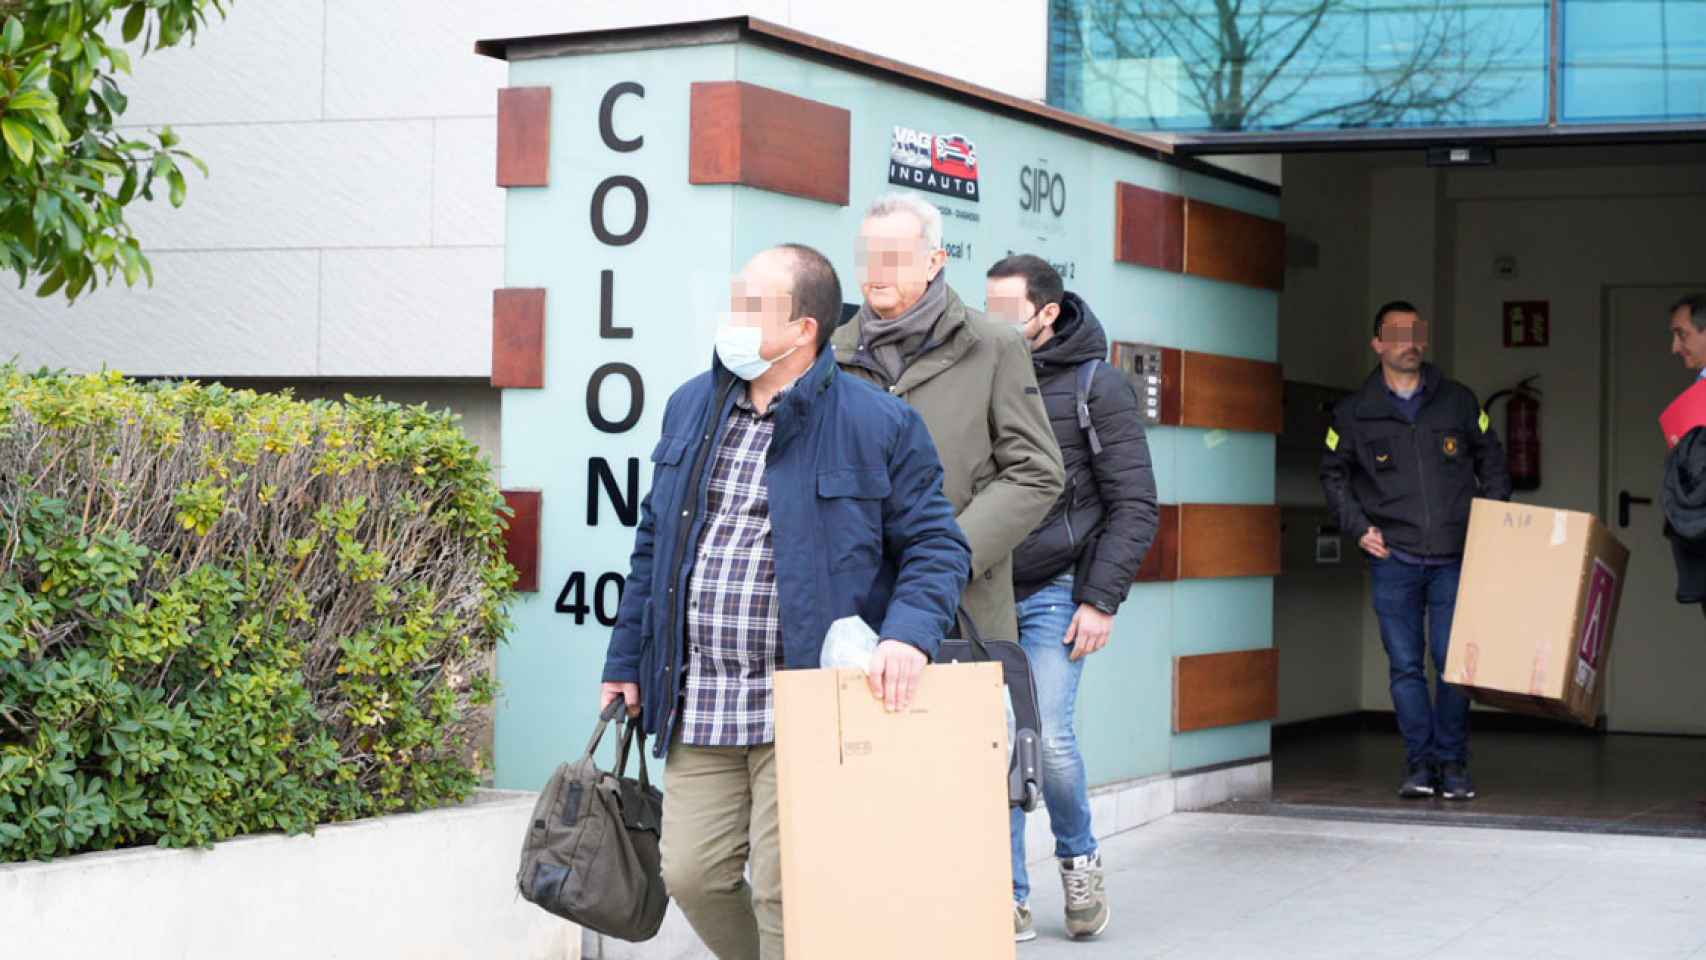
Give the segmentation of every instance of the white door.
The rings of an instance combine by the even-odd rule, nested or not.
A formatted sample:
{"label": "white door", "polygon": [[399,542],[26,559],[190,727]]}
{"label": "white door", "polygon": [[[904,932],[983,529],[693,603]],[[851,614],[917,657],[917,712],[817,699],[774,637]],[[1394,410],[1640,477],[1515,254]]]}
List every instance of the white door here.
{"label": "white door", "polygon": [[[1608,299],[1611,353],[1608,370],[1611,405],[1605,442],[1609,457],[1607,517],[1615,534],[1632,552],[1611,656],[1607,719],[1612,731],[1658,733],[1706,733],[1706,616],[1699,605],[1679,605],[1675,600],[1676,577],[1670,546],[1662,533],[1664,521],[1660,499],[1666,447],[1656,420],[1661,411],[1693,381],[1694,374],[1684,369],[1680,359],[1670,354],[1669,307],[1684,294],[1706,289],[1705,283],[1694,287],[1613,288]],[[1628,526],[1620,515],[1626,497]]]}

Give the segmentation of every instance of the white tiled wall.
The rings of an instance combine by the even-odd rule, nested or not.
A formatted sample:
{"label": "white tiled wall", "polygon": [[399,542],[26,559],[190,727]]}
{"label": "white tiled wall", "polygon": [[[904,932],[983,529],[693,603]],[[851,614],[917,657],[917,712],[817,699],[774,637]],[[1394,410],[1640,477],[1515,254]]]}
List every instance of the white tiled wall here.
{"label": "white tiled wall", "polygon": [[475,39],[681,21],[747,13],[1023,96],[1042,98],[1046,55],[1046,0],[954,0],[930,5],[892,0],[506,0],[268,0],[232,4],[228,20],[213,23],[195,46],[137,56],[126,123],[141,129],[170,123],[213,171],[205,180],[192,171],[186,206],[140,205],[129,215],[155,265],[154,288],[102,288],[73,307],[0,282],[0,358],[79,369],[115,368],[134,375],[421,378],[484,378],[490,373],[490,290],[502,284],[503,196],[494,185],[496,91],[504,82],[508,65],[472,54]]}

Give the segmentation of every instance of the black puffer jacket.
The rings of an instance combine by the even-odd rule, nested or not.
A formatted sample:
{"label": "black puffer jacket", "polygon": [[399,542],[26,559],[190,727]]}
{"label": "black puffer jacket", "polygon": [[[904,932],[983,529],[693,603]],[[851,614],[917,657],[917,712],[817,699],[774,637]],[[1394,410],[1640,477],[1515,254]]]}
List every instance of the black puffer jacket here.
{"label": "black puffer jacket", "polygon": [[1066,489],[1043,522],[1014,552],[1015,596],[1022,600],[1065,572],[1075,573],[1074,600],[1114,611],[1124,599],[1154,538],[1158,521],[1156,487],[1141,414],[1134,388],[1124,376],[1105,362],[1097,367],[1087,399],[1090,415],[1103,449],[1095,457],[1076,413],[1077,380],[1082,362],[1105,358],[1109,344],[1101,324],[1079,296],[1067,292],[1052,338],[1032,355],[1037,379],[1065,465]]}

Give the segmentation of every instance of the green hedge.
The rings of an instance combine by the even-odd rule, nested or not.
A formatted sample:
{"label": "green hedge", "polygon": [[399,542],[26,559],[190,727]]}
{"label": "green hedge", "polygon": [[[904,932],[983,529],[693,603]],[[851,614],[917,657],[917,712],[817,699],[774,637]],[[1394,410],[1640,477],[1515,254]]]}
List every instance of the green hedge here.
{"label": "green hedge", "polygon": [[307,831],[316,824],[441,805],[463,799],[478,785],[484,766],[470,740],[495,691],[487,664],[504,631],[514,571],[503,558],[501,502],[489,465],[448,414],[353,397],[340,404],[187,383],[137,383],[116,375],[26,374],[0,366],[0,862],[143,844],[195,847],[255,830]]}

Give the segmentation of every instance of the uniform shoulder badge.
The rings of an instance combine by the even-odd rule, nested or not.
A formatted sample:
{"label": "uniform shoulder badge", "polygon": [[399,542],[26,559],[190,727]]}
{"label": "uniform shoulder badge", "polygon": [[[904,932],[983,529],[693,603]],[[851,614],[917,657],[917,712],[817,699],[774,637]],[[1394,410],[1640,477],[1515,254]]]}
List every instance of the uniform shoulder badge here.
{"label": "uniform shoulder badge", "polygon": [[1478,422],[1480,432],[1484,434],[1487,432],[1490,426],[1490,419],[1485,410],[1481,410]]}
{"label": "uniform shoulder badge", "polygon": [[1340,438],[1335,429],[1329,427],[1326,436],[1326,445],[1329,450],[1336,452],[1339,446]]}

